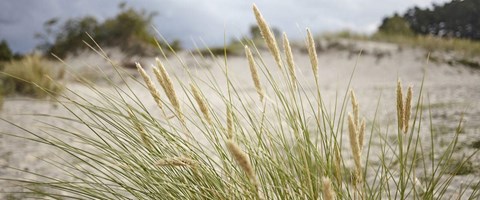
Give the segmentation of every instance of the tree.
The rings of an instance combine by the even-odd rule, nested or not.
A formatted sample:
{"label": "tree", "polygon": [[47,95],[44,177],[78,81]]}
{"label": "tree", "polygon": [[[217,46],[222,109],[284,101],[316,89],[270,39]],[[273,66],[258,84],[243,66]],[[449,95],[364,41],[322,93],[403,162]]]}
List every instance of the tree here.
{"label": "tree", "polygon": [[414,35],[413,31],[412,31],[408,22],[402,17],[395,13],[394,16],[390,17],[384,18],[382,23],[380,27],[379,28],[379,32],[384,34],[393,35],[401,35],[410,36]]}
{"label": "tree", "polygon": [[8,61],[12,59],[13,57],[12,51],[11,50],[8,44],[5,40],[2,40],[0,43],[0,61]]}
{"label": "tree", "polygon": [[[57,26],[58,19],[54,18],[44,23],[44,33],[36,34],[36,37],[42,40],[39,46],[41,50],[48,54],[54,54],[62,58],[69,54],[74,54],[78,51],[86,48],[84,41],[88,42],[92,39],[102,47],[119,47],[127,56],[140,55],[148,55],[152,53],[157,44],[152,30],[151,29],[152,20],[156,13],[154,12],[147,12],[143,10],[139,11],[127,6],[124,2],[119,5],[120,11],[115,17],[106,19],[104,22],[99,22],[95,17],[89,16],[73,19],[69,19],[61,25]],[[180,48],[180,43],[177,41],[172,48]],[[163,47],[167,46],[160,42]]]}
{"label": "tree", "polygon": [[415,33],[426,35],[434,35],[442,37],[454,37],[467,38],[476,40],[480,40],[480,0],[452,0],[454,1],[441,5],[434,4],[433,8],[421,9],[417,7],[411,8],[402,16],[410,25],[410,26]]}

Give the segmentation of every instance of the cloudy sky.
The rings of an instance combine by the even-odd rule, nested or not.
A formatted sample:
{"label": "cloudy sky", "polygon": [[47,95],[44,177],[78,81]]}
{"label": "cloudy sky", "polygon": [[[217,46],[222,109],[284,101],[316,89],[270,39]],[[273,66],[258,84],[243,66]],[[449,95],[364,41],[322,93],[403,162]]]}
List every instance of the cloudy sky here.
{"label": "cloudy sky", "polygon": [[43,32],[42,24],[49,19],[56,17],[64,19],[91,15],[96,17],[100,20],[114,16],[119,11],[118,5],[121,1],[138,9],[159,12],[154,19],[154,24],[167,39],[180,39],[185,47],[192,47],[192,40],[201,44],[203,39],[208,45],[222,45],[226,33],[227,39],[240,37],[248,32],[249,26],[255,22],[251,9],[252,3],[256,3],[270,25],[277,27],[293,38],[301,38],[305,27],[309,27],[315,32],[335,31],[347,29],[365,33],[374,32],[380,23],[382,18],[395,12],[403,13],[407,9],[413,6],[426,7],[434,3],[442,3],[449,0],[275,0],[171,0],[42,0],[0,0],[0,39],[6,39],[13,51],[25,53],[30,51],[40,42],[34,38],[34,33]]}

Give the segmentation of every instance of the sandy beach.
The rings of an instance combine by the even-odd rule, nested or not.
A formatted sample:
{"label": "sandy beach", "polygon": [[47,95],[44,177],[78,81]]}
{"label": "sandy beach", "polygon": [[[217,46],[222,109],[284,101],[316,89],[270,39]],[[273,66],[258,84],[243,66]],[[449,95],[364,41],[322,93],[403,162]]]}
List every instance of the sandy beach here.
{"label": "sandy beach", "polygon": [[[422,49],[400,47],[394,44],[374,42],[342,41],[349,44],[350,49],[325,49],[318,52],[320,89],[328,109],[333,109],[336,96],[342,98],[349,89],[349,80],[353,72],[350,88],[355,90],[360,106],[361,113],[367,120],[367,129],[377,113],[377,119],[382,126],[379,131],[387,132],[387,127],[395,127],[395,90],[397,79],[401,79],[404,86],[412,85],[414,89],[414,100],[418,100],[418,95],[423,81],[423,101],[426,109],[423,114],[424,126],[420,128],[426,138],[430,138],[429,119],[433,124],[439,151],[446,148],[445,144],[453,137],[461,119],[464,120],[459,138],[459,148],[455,150],[454,157],[460,158],[478,150],[480,141],[480,70],[461,65],[451,65],[447,63],[427,62],[428,52]],[[0,116],[4,121],[0,121],[0,132],[29,138],[33,136],[17,127],[25,128],[45,137],[54,137],[41,130],[50,130],[50,124],[56,127],[75,128],[89,134],[86,128],[77,124],[72,124],[47,116],[70,116],[68,108],[52,99],[38,100],[20,96],[6,97]],[[15,169],[61,178],[61,171],[41,160],[48,159],[58,159],[58,150],[44,144],[0,134],[0,177],[11,178],[39,179],[31,174],[22,173]],[[192,76],[210,78],[215,77],[218,83],[225,83],[225,77],[222,58],[195,59],[189,52],[183,51],[178,54],[184,65],[173,56],[163,60],[169,72],[174,78],[174,84],[180,91],[182,86],[178,81],[188,84],[190,77],[184,70],[185,65],[190,71]],[[89,77],[97,81],[99,90],[111,91],[108,84],[102,83],[102,77],[87,70],[99,67],[114,81],[121,82],[116,73],[102,57],[94,53],[86,53],[76,57],[71,57],[65,61],[69,66],[69,70],[78,73],[90,73]],[[230,56],[227,61],[229,76],[235,84],[240,85],[238,89],[244,96],[251,96],[252,105],[256,98],[256,92],[248,68],[247,61],[244,56]],[[302,47],[293,48],[297,75],[301,88],[307,92],[313,92],[315,88],[308,56]],[[468,164],[472,169],[469,173],[454,176],[453,181],[445,197],[454,197],[459,188],[471,187],[467,181],[480,178],[480,154],[476,154]],[[86,98],[96,95],[88,86],[68,77],[63,81],[68,89],[64,94],[73,99],[79,99],[78,94]],[[159,112],[154,101],[144,86],[132,80],[127,80],[131,89],[154,114]],[[199,84],[200,88],[208,99],[209,103],[219,112],[224,112],[225,106],[221,99],[208,98],[210,93],[214,97],[213,91],[205,85]],[[4,199],[9,195],[2,192],[19,190],[11,181],[0,181],[0,199]],[[150,65],[156,63],[153,58],[131,58],[131,62],[138,62],[147,67],[147,72],[153,75]],[[272,57],[267,50],[261,50],[261,55],[264,60],[273,70],[277,70]],[[381,150],[376,141],[372,140],[371,151],[373,155]],[[120,62],[123,58],[117,51],[112,51],[111,59]],[[139,78],[136,69],[125,69],[125,73]],[[349,152],[348,142],[343,142],[344,152]],[[185,100],[185,93],[179,93],[180,99]],[[5,121],[10,121],[19,127],[13,126]],[[473,188],[466,188],[467,195]],[[273,91],[267,88],[267,95]],[[21,199],[22,193],[15,196]],[[373,163],[376,157],[372,156]]]}

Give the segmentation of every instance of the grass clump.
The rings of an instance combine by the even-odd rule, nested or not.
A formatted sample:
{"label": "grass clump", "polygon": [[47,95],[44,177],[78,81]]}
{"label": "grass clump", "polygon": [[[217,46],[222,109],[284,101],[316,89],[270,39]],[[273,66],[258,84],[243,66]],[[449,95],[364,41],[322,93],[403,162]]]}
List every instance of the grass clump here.
{"label": "grass clump", "polygon": [[38,98],[42,98],[46,97],[50,94],[57,94],[62,91],[63,87],[59,83],[55,81],[63,76],[61,71],[54,71],[55,67],[53,63],[37,55],[29,55],[20,60],[16,60],[6,63],[3,70],[0,73],[0,78],[1,94],[4,95],[18,94]]}
{"label": "grass clump", "polygon": [[[153,81],[139,63],[137,67],[145,83],[137,88],[132,84],[139,83],[127,76],[123,77],[125,85],[114,85],[110,92],[91,86],[96,96],[87,98],[73,92],[72,96],[59,97],[59,102],[71,112],[71,116],[49,116],[74,123],[73,127],[83,126],[86,130],[66,129],[53,124],[49,126],[49,137],[45,137],[38,132],[18,127],[34,136],[27,139],[50,145],[71,156],[51,162],[69,178],[62,178],[43,176],[41,180],[14,180],[24,184],[26,188],[44,188],[44,195],[53,198],[91,199],[335,199],[428,199],[445,198],[447,189],[451,189],[452,173],[446,163],[450,162],[457,143],[458,132],[446,150],[437,150],[433,145],[433,138],[424,127],[424,117],[423,96],[421,91],[414,95],[413,91],[422,87],[409,87],[405,101],[399,81],[397,103],[389,110],[397,112],[396,129],[382,128],[375,116],[363,116],[360,111],[360,105],[350,85],[332,101],[333,109],[326,106],[316,74],[301,79],[311,79],[310,85],[304,85],[294,73],[298,66],[293,63],[288,47],[283,56],[274,41],[266,41],[274,59],[270,64],[260,56],[257,48],[253,45],[244,48],[248,61],[245,71],[251,70],[252,79],[250,83],[238,82],[228,65],[227,58],[217,60],[218,67],[199,74],[183,64],[185,77],[174,79],[167,71],[169,66],[166,58],[158,59],[153,69],[158,83]],[[318,73],[318,62],[311,33],[307,31],[311,66],[306,68]],[[261,15],[259,9],[254,6],[254,11],[266,40],[276,40],[269,36],[270,29]],[[144,104],[146,100],[134,92],[140,88],[145,93],[150,93],[156,110]],[[475,199],[478,188],[469,193],[460,188],[461,197]],[[252,89],[250,93],[243,89],[248,83]],[[456,161],[466,163],[471,155]],[[71,137],[75,142],[61,138],[66,136]],[[164,89],[161,95],[156,85]],[[287,69],[286,62],[292,62]],[[420,151],[424,156],[417,156]]]}

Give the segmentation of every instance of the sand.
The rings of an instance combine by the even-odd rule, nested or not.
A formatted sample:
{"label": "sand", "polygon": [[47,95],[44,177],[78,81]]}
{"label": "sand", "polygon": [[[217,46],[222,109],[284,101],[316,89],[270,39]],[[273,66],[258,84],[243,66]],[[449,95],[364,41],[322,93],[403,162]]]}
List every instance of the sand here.
{"label": "sand", "polygon": [[[472,144],[480,142],[480,71],[461,65],[451,66],[445,63],[427,63],[427,52],[421,49],[399,47],[393,44],[373,42],[345,41],[339,42],[349,49],[327,49],[319,52],[319,76],[322,93],[328,107],[333,107],[335,95],[343,95],[348,90],[347,83],[354,69],[354,74],[351,84],[357,95],[362,115],[372,121],[378,104],[378,119],[380,124],[392,127],[395,119],[395,92],[396,80],[400,77],[404,86],[413,85],[415,90],[414,99],[418,98],[419,89],[424,79],[424,101],[430,103],[432,120],[436,133],[443,135],[435,140],[439,144],[448,142],[453,135],[460,119],[465,119],[463,130],[459,137],[459,148],[454,155],[460,157],[476,150]],[[0,139],[0,177],[13,178],[37,178],[11,169],[16,168],[55,177],[61,176],[58,170],[41,160],[55,156],[55,150],[45,145],[1,134]],[[61,127],[70,126],[65,122],[50,118],[40,118],[34,114],[60,115],[68,115],[68,111],[56,102],[48,100],[36,100],[19,96],[7,97],[0,113],[1,118],[45,136],[40,130],[46,123]],[[88,73],[89,79],[101,82],[103,78],[97,74],[84,69],[94,69],[99,65],[109,77],[120,82],[114,71],[108,68],[108,64],[97,54],[85,53],[66,60],[71,70],[80,73]],[[251,79],[246,59],[241,56],[228,58],[229,72],[235,84],[242,85],[238,89],[248,95],[257,97]],[[208,76],[206,68],[211,70],[218,82],[225,82],[225,77],[216,62],[223,63],[222,59],[216,60],[209,58],[198,64],[188,52],[180,52],[179,56],[196,77]],[[297,76],[306,91],[315,89],[308,57],[301,48],[294,48],[294,58],[297,65]],[[447,196],[454,196],[460,187],[468,187],[464,181],[468,178],[480,178],[480,155],[478,154],[472,158],[473,173],[455,176]],[[175,57],[170,57],[168,61],[164,61],[170,74],[178,80],[188,80],[189,78]],[[132,88],[148,108],[157,109],[149,93],[140,85],[132,83]],[[65,84],[71,90],[86,95],[94,95],[86,85],[67,77]],[[30,137],[27,133],[5,122],[0,122],[0,132]],[[224,106],[221,99],[210,98],[208,102],[220,112],[224,112]],[[8,181],[0,181],[0,192],[18,190]],[[154,63],[154,58],[138,58],[138,62],[147,67]],[[267,51],[262,51],[262,56],[274,69],[273,59]],[[112,59],[119,62],[126,59],[116,51],[111,51]],[[208,98],[208,89],[203,85],[199,85]],[[126,74],[137,75],[135,70],[127,69]],[[373,143],[372,152],[379,152],[379,147]],[[109,90],[108,84],[99,84],[102,89]],[[344,142],[344,151],[348,152],[348,142]],[[363,49],[363,54],[357,57],[359,49]],[[0,199],[5,199],[7,194],[0,194]],[[422,130],[429,134],[427,125]],[[267,94],[273,92],[267,88]],[[85,128],[79,126],[80,131]],[[471,192],[471,187],[466,193]]]}

